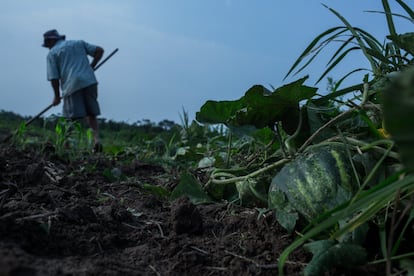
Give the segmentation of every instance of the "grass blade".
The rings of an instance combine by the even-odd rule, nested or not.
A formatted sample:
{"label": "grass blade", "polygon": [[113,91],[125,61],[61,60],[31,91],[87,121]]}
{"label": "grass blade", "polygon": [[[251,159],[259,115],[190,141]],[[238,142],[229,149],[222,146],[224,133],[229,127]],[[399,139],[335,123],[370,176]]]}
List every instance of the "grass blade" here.
{"label": "grass blade", "polygon": [[343,42],[343,43],[334,54],[330,60],[329,60],[328,64],[330,64],[339,54],[346,46],[352,42],[353,38],[352,36],[347,40]]}
{"label": "grass blade", "polygon": [[306,68],[316,57],[321,51],[322,49],[321,47],[305,64],[296,71],[294,75],[296,75]]}
{"label": "grass blade", "polygon": [[395,27],[393,20],[392,15],[389,4],[387,0],[382,0],[383,7],[385,16],[386,16],[386,19],[390,34],[390,35],[395,36],[397,35]]}
{"label": "grass blade", "polygon": [[341,25],[340,27],[336,27],[329,29],[326,31],[317,36],[307,47],[302,53],[299,57],[294,63],[287,73],[284,78],[285,79],[289,76],[302,60],[312,52],[314,51],[314,46],[324,37],[338,30],[343,28]]}
{"label": "grass blade", "polygon": [[356,31],[361,34],[361,36],[367,44],[370,47],[380,52],[384,50],[384,48],[382,44],[373,36],[369,33],[359,28],[355,28]]}
{"label": "grass blade", "polygon": [[[378,52],[370,48],[367,48],[366,50],[371,56],[379,61],[380,61],[388,65],[392,64],[390,65],[399,66],[394,61],[387,58],[388,57],[383,56],[381,52]],[[377,63],[377,65],[378,67],[380,63]]]}
{"label": "grass blade", "polygon": [[324,4],[323,5],[333,13],[344,23],[347,28],[352,34],[356,39],[359,46],[370,63],[372,68],[372,71],[376,74],[378,69],[376,66],[376,65],[372,58],[366,51],[366,47],[361,38],[358,34],[356,30],[352,27],[348,21],[335,10],[331,8],[330,8]]}
{"label": "grass blade", "polygon": [[337,58],[323,73],[319,79],[317,80],[316,84],[320,82],[335,66],[350,52],[355,50],[359,50],[361,48],[357,47],[353,47],[349,49],[348,49]]}
{"label": "grass blade", "polygon": [[[400,14],[394,13],[389,14],[395,17],[400,17],[405,19],[413,23],[414,23],[414,19],[413,17],[405,16]],[[385,14],[385,12],[379,11],[367,11],[365,12],[372,13],[376,13]],[[414,14],[413,15],[414,17]]]}
{"label": "grass blade", "polygon": [[[390,34],[391,37],[397,37],[398,35],[396,31],[392,16],[392,13],[389,4],[387,0],[382,0],[382,2],[386,19]],[[399,48],[396,48],[397,60],[398,60],[398,64],[403,64],[401,58],[397,58],[402,55]]]}
{"label": "grass blade", "polygon": [[407,4],[406,5],[404,1],[400,0],[396,0],[400,6],[404,9],[411,18],[412,20],[410,21],[413,21],[414,19],[414,12]]}

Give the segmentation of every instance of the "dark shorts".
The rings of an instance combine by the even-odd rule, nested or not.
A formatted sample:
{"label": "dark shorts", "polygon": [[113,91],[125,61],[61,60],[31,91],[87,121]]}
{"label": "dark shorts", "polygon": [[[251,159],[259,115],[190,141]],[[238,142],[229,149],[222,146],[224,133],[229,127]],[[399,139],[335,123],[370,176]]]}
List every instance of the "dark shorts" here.
{"label": "dark shorts", "polygon": [[95,84],[79,90],[75,92],[68,96],[64,97],[63,109],[63,113],[64,117],[72,119],[76,119],[81,118],[88,116],[96,116],[100,115],[100,110],[99,105],[97,99],[97,84]]}

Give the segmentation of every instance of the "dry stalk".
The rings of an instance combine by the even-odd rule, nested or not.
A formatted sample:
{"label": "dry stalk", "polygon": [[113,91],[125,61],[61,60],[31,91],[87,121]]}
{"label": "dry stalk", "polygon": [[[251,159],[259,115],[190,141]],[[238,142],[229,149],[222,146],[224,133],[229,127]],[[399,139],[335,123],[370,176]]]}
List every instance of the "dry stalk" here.
{"label": "dry stalk", "polygon": [[48,212],[41,214],[32,215],[20,218],[17,218],[16,221],[32,220],[47,217],[54,216],[58,214],[60,212],[56,211],[50,211],[52,212]]}

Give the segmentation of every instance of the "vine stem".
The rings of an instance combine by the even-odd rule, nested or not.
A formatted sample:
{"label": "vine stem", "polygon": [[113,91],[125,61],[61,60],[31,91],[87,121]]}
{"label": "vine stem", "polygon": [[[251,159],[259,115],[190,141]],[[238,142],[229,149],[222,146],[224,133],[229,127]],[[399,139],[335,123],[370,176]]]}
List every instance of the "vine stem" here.
{"label": "vine stem", "polygon": [[[368,143],[349,137],[345,137],[346,141],[353,145],[360,146],[360,150],[362,151],[366,151],[370,149],[376,150],[377,151],[381,153],[385,153],[390,157],[397,160],[400,160],[400,157],[398,153],[390,150],[394,147],[394,142],[391,140],[386,140],[384,139],[371,142],[373,143]],[[385,149],[377,145],[382,145],[380,144],[388,145],[389,149]]]}
{"label": "vine stem", "polygon": [[[345,142],[353,146],[356,151],[357,149],[359,153],[367,151],[371,149],[381,154],[385,153],[389,157],[395,159],[399,161],[401,156],[396,152],[391,150],[395,144],[392,140],[388,140],[384,139],[375,141],[369,143],[349,137],[344,137],[342,142],[336,142],[340,139],[337,135],[324,141],[316,145],[310,145],[307,149],[315,147],[318,147],[322,145],[339,145]],[[388,146],[388,149],[378,146],[383,144]]]}
{"label": "vine stem", "polygon": [[[252,178],[263,173],[268,170],[276,168],[285,164],[289,162],[291,160],[289,159],[282,159],[272,164],[260,169],[253,172],[244,176],[235,177],[234,175],[228,173],[220,172],[212,173],[211,180],[212,183],[217,184],[227,184],[234,183],[239,181],[243,181],[249,178]],[[231,177],[228,179],[216,179],[216,177]]]}
{"label": "vine stem", "polygon": [[298,152],[301,152],[306,149],[306,148],[313,140],[316,136],[326,128],[337,122],[339,120],[348,115],[356,110],[361,109],[366,105],[367,105],[369,89],[369,83],[366,75],[366,79],[364,79],[364,82],[362,87],[363,91],[362,92],[363,96],[362,101],[359,105],[355,105],[355,106],[346,111],[341,113],[329,121],[312,134],[299,149]]}
{"label": "vine stem", "polygon": [[[399,255],[390,257],[390,260],[399,260],[409,258],[414,256],[414,252],[410,252],[408,253]],[[370,265],[374,265],[386,262],[386,259],[377,259],[379,260],[372,261],[366,264]]]}
{"label": "vine stem", "polygon": [[322,126],[311,135],[299,149],[298,152],[300,152],[304,151],[307,147],[313,140],[319,134],[326,128],[337,122],[339,120],[357,110],[357,109],[358,108],[354,107],[350,109],[342,113],[341,113],[332,119]]}

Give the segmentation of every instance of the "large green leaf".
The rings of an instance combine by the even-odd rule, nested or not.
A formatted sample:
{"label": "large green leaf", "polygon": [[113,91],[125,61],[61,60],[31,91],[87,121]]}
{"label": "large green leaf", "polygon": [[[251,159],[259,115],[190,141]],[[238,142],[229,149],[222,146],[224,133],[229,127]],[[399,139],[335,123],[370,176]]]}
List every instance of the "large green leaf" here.
{"label": "large green leaf", "polygon": [[332,268],[340,266],[350,268],[355,266],[362,265],[366,262],[367,255],[366,250],[362,247],[358,245],[345,243],[341,243],[337,244],[331,240],[321,240],[313,242],[304,245],[304,248],[309,251],[313,254],[312,260],[304,270],[304,274],[308,276],[315,275],[315,276],[322,275],[327,272]]}
{"label": "large green leaf", "polygon": [[[295,110],[299,111],[299,102],[306,99],[309,99],[315,95],[317,88],[302,85],[307,78],[307,76],[296,81],[276,89],[272,92],[261,85],[255,85],[248,90],[243,97],[234,101],[207,101],[196,115],[196,119],[202,123],[211,123],[215,124],[222,123],[228,126],[253,126],[259,129],[270,126],[272,128],[275,122],[284,121],[287,113],[291,113]],[[293,124],[290,122],[284,125]]]}
{"label": "large green leaf", "polygon": [[228,125],[229,120],[233,117],[235,113],[245,107],[246,105],[243,98],[235,101],[219,101],[209,100],[201,107],[200,111],[196,113],[196,120],[201,123],[220,124],[220,123]]}
{"label": "large green leaf", "polygon": [[[310,133],[314,133],[320,129],[324,125],[338,114],[338,109],[333,105],[328,103],[320,104],[316,104],[310,100],[306,105],[306,109],[308,118],[308,122],[310,129]],[[314,142],[316,143],[324,140],[335,135],[337,131],[331,128],[324,128],[318,135],[318,136],[314,138]]]}
{"label": "large green leaf", "polygon": [[181,177],[181,179],[179,183],[172,192],[170,196],[170,200],[174,200],[184,196],[189,198],[190,201],[194,204],[198,204],[209,203],[213,202],[212,200],[204,190],[198,180],[188,173],[184,173]]}

